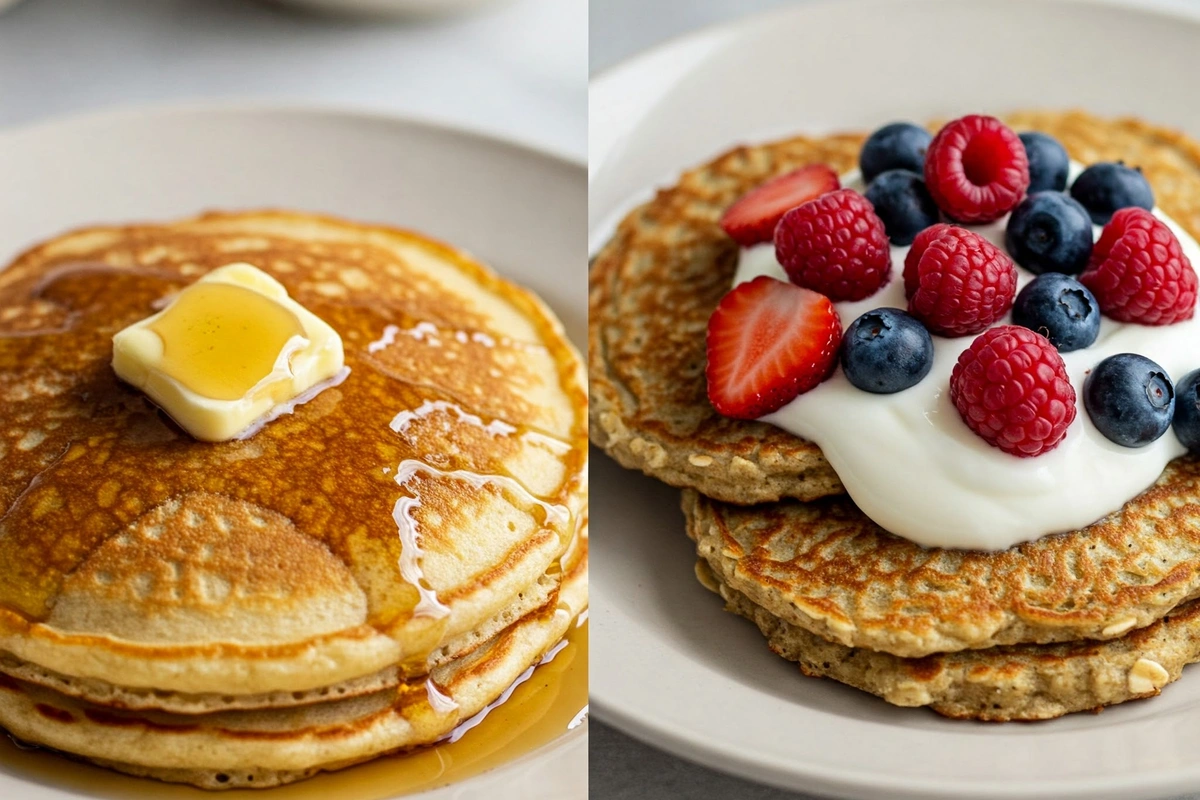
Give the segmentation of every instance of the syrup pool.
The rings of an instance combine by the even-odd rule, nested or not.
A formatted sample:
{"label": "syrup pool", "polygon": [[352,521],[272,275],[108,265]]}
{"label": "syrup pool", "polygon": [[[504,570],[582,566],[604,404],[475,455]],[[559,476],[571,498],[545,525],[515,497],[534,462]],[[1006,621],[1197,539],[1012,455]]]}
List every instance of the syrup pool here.
{"label": "syrup pool", "polygon": [[[578,729],[586,719],[588,704],[587,673],[589,636],[587,620],[573,627],[552,659],[535,668],[526,680],[514,685],[510,696],[468,730],[460,725],[460,738],[404,754],[388,756],[337,772],[323,773],[311,779],[268,791],[270,800],[327,800],[334,798],[381,800],[414,794],[457,783],[536,752]],[[33,783],[58,787],[84,795],[123,800],[196,800],[210,795],[197,789],[129,777],[97,767],[68,761],[46,750],[22,748],[6,736],[0,735],[0,771]],[[235,790],[220,793],[221,800],[262,800],[266,797],[261,790]]]}

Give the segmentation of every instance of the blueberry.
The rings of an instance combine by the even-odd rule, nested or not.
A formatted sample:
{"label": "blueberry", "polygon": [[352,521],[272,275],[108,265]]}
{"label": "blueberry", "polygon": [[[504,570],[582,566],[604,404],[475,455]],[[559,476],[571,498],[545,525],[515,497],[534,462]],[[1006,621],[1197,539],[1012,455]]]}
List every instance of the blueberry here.
{"label": "blueberry", "polygon": [[1031,194],[1041,191],[1064,191],[1067,184],[1069,165],[1069,158],[1067,152],[1057,140],[1046,134],[1038,132],[1026,132],[1018,135],[1023,144],[1029,161],[1030,183],[1027,191]]}
{"label": "blueberry", "polygon": [[880,174],[872,181],[865,194],[883,223],[891,243],[895,245],[910,245],[918,232],[938,222],[938,207],[929,193],[921,176],[908,170],[892,169]]}
{"label": "blueberry", "polygon": [[843,369],[848,380],[859,389],[872,393],[887,394],[902,391],[920,382],[930,371],[933,361],[933,344],[930,334],[920,322],[900,309],[884,307],[868,312],[857,318],[845,332],[840,356]]}
{"label": "blueberry", "polygon": [[1071,187],[1070,194],[1087,209],[1093,222],[1098,225],[1106,225],[1115,212],[1122,208],[1134,206],[1152,210],[1155,202],[1152,189],[1140,170],[1128,167],[1121,162],[1103,162],[1092,165],[1082,172]]}
{"label": "blueberry", "polygon": [[1087,210],[1072,198],[1057,192],[1046,191],[1031,195],[1023,200],[1010,216],[1005,233],[1005,246],[1011,256],[1019,265],[1036,274],[1047,272],[1078,274],[1086,268],[1093,246],[1093,228]]}
{"label": "blueberry", "polygon": [[884,126],[870,135],[862,147],[859,161],[863,180],[869,183],[880,173],[893,169],[904,169],[923,174],[925,154],[933,136],[924,129],[912,123],[897,122]]}
{"label": "blueberry", "polygon": [[1159,439],[1171,424],[1175,405],[1174,390],[1169,376],[1158,364],[1140,355],[1125,353],[1103,359],[1086,378],[1083,389],[1084,404],[1093,423],[1105,437],[1119,445],[1127,447],[1141,447]]}
{"label": "blueberry", "polygon": [[1185,447],[1194,452],[1200,451],[1200,368],[1187,374],[1176,386],[1176,404],[1174,414],[1173,425],[1176,436]]}
{"label": "blueberry", "polygon": [[1045,273],[1027,284],[1017,295],[1012,308],[1012,320],[1014,324],[1028,328],[1045,336],[1062,353],[1089,347],[1095,340],[1099,332],[1101,312],[1092,292],[1072,277],[1058,273]]}

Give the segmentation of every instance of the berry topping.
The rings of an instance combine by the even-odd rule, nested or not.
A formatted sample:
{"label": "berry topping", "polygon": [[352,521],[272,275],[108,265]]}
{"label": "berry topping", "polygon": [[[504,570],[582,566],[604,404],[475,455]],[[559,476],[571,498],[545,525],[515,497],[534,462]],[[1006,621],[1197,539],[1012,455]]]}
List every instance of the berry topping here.
{"label": "berry topping", "polygon": [[741,246],[746,247],[772,240],[775,228],[781,217],[789,210],[831,191],[838,189],[840,185],[837,175],[827,165],[815,164],[799,168],[762,184],[746,193],[727,209],[720,221],[721,228]]}
{"label": "berry topping", "polygon": [[953,226],[945,223],[938,223],[927,228],[916,235],[905,258],[903,276],[906,298],[911,298],[918,286],[918,276],[917,265],[929,244]]}
{"label": "berry topping", "polygon": [[931,142],[926,157],[924,173],[927,186],[938,206],[949,216],[962,222],[979,223],[995,220],[1012,210],[1024,196],[1030,182],[1029,170],[1024,145],[1013,131],[992,116],[970,115],[947,124]]}
{"label": "berry topping", "polygon": [[1020,133],[1019,138],[1024,146],[1029,166],[1030,184],[1027,191],[1031,193],[1043,191],[1063,192],[1067,184],[1069,168],[1069,158],[1067,152],[1057,140],[1046,134],[1038,132]]}
{"label": "berry topping", "polygon": [[863,144],[859,161],[863,180],[869,183],[878,175],[891,169],[904,169],[919,173],[923,172],[926,152],[933,137],[927,130],[911,123],[897,122],[885,126],[873,132]]}
{"label": "berry topping", "polygon": [[844,334],[840,361],[847,379],[858,388],[871,393],[889,394],[901,391],[919,383],[931,369],[934,355],[932,339],[921,323],[902,310],[893,308],[879,308],[861,315],[849,327]]}
{"label": "berry topping", "polygon": [[1008,220],[1005,237],[1005,245],[1012,257],[1019,265],[1036,274],[1047,272],[1078,274],[1086,268],[1093,246],[1093,228],[1087,212],[1078,202],[1058,192],[1046,191],[1030,195],[1018,205]]}
{"label": "berry topping", "polygon": [[1192,452],[1200,451],[1200,370],[1194,370],[1181,379],[1175,387],[1176,399],[1172,425],[1179,441]]}
{"label": "berry topping", "polygon": [[877,291],[890,276],[891,261],[889,245],[884,225],[867,199],[853,190],[841,189],[806,203],[785,213],[774,232],[776,257],[793,283],[821,293],[835,301],[862,300]]}
{"label": "berry topping", "polygon": [[938,209],[919,174],[906,170],[896,169],[880,173],[868,188],[865,195],[884,224],[887,235],[893,245],[910,245],[917,233],[938,222]]}
{"label": "berry topping", "polygon": [[709,320],[707,338],[707,385],[710,402],[719,413],[734,418],[754,419],[775,411],[826,378],[834,367],[841,338],[841,326],[837,313],[829,299],[815,292],[764,275],[738,286],[723,298]]}
{"label": "berry topping", "polygon": [[1062,353],[1085,348],[1093,344],[1099,333],[1101,312],[1097,301],[1089,290],[1072,277],[1058,273],[1050,272],[1039,276],[1023,288],[1017,295],[1012,308],[1012,320],[1014,324],[1030,329],[1043,335]]}
{"label": "berry topping", "polygon": [[1161,366],[1145,357],[1130,352],[1111,356],[1101,361],[1086,378],[1083,389],[1085,407],[1094,425],[1106,438],[1123,447],[1142,447],[1160,438],[1171,424],[1175,405],[1175,397],[1171,380]]}
{"label": "berry topping", "polygon": [[1126,208],[1116,212],[1093,249],[1088,268],[1080,277],[1080,281],[1094,293],[1104,314],[1115,320],[1150,325],[1166,325],[1192,318],[1196,303],[1197,277],[1177,238],[1167,225],[1142,208]]}
{"label": "berry topping", "polygon": [[1127,167],[1121,162],[1096,163],[1084,170],[1071,186],[1070,194],[1087,209],[1093,222],[1098,225],[1106,225],[1117,210],[1129,207],[1140,207],[1148,211],[1154,208],[1154,196],[1151,187],[1139,169]]}
{"label": "berry topping", "polygon": [[950,379],[950,398],[968,427],[990,444],[1016,456],[1037,456],[1059,445],[1076,415],[1075,392],[1069,381],[1063,360],[1050,342],[1039,334],[1019,326],[998,326],[981,335],[960,356]]}
{"label": "berry topping", "polygon": [[979,333],[1001,318],[1011,307],[1016,290],[1017,274],[1015,265],[1003,252],[979,235],[956,226],[940,225],[919,234],[905,261],[904,277],[906,289],[914,289],[909,296],[908,312],[924,323],[931,333],[953,337]]}

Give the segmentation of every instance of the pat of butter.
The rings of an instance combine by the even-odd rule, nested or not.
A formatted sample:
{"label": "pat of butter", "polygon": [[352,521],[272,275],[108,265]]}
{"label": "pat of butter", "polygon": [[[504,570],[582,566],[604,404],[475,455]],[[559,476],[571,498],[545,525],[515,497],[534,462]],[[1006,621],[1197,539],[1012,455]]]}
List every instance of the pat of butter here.
{"label": "pat of butter", "polygon": [[206,441],[223,441],[235,438],[263,417],[338,373],[344,366],[343,342],[333,328],[291,298],[278,281],[250,264],[236,263],[216,269],[176,295],[162,312],[129,326],[114,336],[113,369],[120,378],[144,392],[194,438]]}

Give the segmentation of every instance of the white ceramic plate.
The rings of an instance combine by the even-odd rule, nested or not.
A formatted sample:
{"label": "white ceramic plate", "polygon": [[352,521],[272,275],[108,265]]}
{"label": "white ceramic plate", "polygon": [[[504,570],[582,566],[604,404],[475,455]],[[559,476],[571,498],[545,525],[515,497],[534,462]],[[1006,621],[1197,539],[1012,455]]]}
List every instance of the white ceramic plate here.
{"label": "white ceramic plate", "polygon": [[405,18],[435,16],[457,13],[486,5],[496,0],[272,0],[272,1],[328,13]]}
{"label": "white ceramic plate", "polygon": [[[1046,723],[994,725],[949,721],[923,710],[899,709],[833,682],[804,679],[795,667],[770,653],[754,626],[722,611],[720,601],[698,585],[693,575],[694,551],[683,533],[676,491],[619,467],[598,453],[593,460],[593,528],[600,542],[591,576],[596,640],[591,686],[597,715],[627,732],[677,754],[761,781],[804,791],[867,798],[1129,798],[1162,796],[1200,790],[1200,674],[1193,668],[1158,698]],[[734,144],[791,133],[872,128],[891,120],[1025,107],[1085,108],[1104,114],[1133,114],[1200,134],[1200,99],[1193,86],[1200,69],[1200,21],[1177,13],[1059,0],[999,0],[976,2],[871,0],[800,5],[688,36],[627,62],[594,80],[590,94],[590,234],[594,248],[608,235],[615,215],[684,169]]]}
{"label": "white ceramic plate", "polygon": [[[169,219],[211,209],[278,207],[324,212],[418,230],[470,251],[509,278],[534,290],[553,307],[576,342],[583,342],[586,320],[584,271],[586,186],[583,166],[516,145],[470,133],[383,116],[307,110],[213,108],[106,114],[0,133],[0,266],[23,248],[73,227],[109,222]],[[494,800],[498,798],[584,799],[587,792],[587,741],[585,724],[532,755],[454,786],[421,795],[426,800]],[[47,770],[46,754],[31,754],[29,762],[7,757],[0,761],[0,798],[15,800],[63,800],[82,797],[128,798],[132,780],[59,759]]]}

